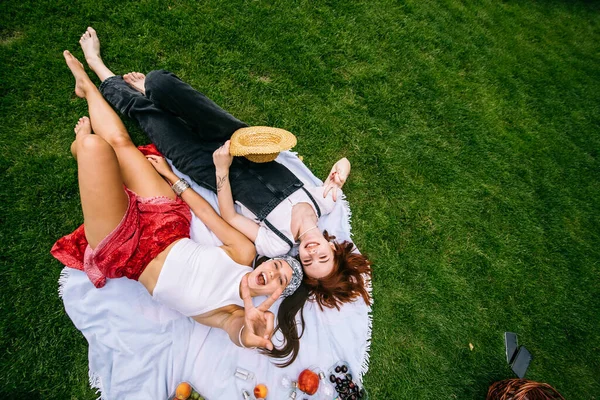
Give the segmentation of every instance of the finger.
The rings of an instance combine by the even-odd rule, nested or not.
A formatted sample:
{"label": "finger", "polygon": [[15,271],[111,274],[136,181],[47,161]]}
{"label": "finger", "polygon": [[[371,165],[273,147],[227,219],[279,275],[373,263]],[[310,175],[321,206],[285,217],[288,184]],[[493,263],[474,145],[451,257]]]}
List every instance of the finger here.
{"label": "finger", "polygon": [[241,286],[241,293],[244,304],[245,309],[248,310],[254,307],[252,302],[252,298],[250,292],[248,284],[248,274],[247,274],[242,277]]}
{"label": "finger", "polygon": [[263,343],[262,347],[268,349],[266,350],[272,351],[274,346],[270,340],[264,340]]}
{"label": "finger", "polygon": [[337,187],[333,187],[332,197],[333,201],[337,202]]}
{"label": "finger", "polygon": [[323,198],[326,198],[328,194],[331,190],[333,187],[331,183],[331,181],[329,184],[325,186],[324,195],[323,193]]}
{"label": "finger", "polygon": [[258,310],[263,311],[263,312],[268,310],[277,300],[280,296],[283,291],[283,290],[280,286],[273,294],[257,307]]}
{"label": "finger", "polygon": [[262,338],[252,334],[249,334],[247,339],[244,341],[246,342],[245,346],[248,347],[257,347],[264,348],[269,350],[273,350],[273,346],[272,342],[268,339]]}
{"label": "finger", "polygon": [[266,328],[264,336],[264,339],[270,339],[273,333],[274,327],[274,314],[271,312],[266,312],[265,314],[266,324]]}
{"label": "finger", "polygon": [[227,140],[223,146],[223,147],[227,152],[227,154],[229,154],[230,146],[230,140]]}

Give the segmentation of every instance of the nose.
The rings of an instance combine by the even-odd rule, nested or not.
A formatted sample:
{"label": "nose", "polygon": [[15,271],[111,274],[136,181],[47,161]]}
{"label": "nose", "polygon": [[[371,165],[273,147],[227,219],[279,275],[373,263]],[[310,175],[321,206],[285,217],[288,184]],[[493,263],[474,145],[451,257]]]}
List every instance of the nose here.
{"label": "nose", "polygon": [[308,250],[308,253],[311,254],[315,254],[317,251],[317,249],[315,248],[310,248],[312,249]]}

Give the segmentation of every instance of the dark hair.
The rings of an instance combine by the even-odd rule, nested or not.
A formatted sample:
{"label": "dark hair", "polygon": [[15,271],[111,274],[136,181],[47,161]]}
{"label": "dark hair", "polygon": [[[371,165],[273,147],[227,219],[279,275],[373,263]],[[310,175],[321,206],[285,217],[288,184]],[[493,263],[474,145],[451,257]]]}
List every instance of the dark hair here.
{"label": "dark hair", "polygon": [[[272,351],[260,350],[264,354],[284,361],[274,364],[282,368],[291,365],[299,354],[300,340],[304,332],[305,321],[303,315],[303,306],[312,294],[322,311],[323,307],[340,309],[342,304],[361,296],[367,305],[372,304],[366,287],[367,285],[366,279],[371,279],[371,264],[365,255],[354,252],[355,248],[353,242],[345,241],[338,243],[333,240],[336,236],[330,236],[325,230],[324,235],[326,240],[334,242],[334,271],[327,276],[319,279],[311,278],[305,275],[303,282],[293,294],[287,297],[281,302],[277,316],[277,324],[275,331],[280,330],[283,336],[283,346],[279,348],[274,347]],[[267,257],[257,258],[255,265],[257,266],[266,261]],[[299,324],[295,318],[300,311],[300,319]]]}
{"label": "dark hair", "polygon": [[[300,339],[304,332],[305,321],[303,315],[303,307],[309,297],[309,289],[303,282],[293,294],[283,299],[278,310],[277,317],[277,325],[273,332],[280,330],[283,336],[283,345],[279,348],[275,347],[270,351],[262,349],[262,353],[274,358],[282,359],[283,360],[275,365],[281,368],[286,367],[293,363],[298,354],[300,345]],[[255,263],[255,268],[269,259],[266,257],[259,257]],[[298,324],[296,320],[296,316],[300,311],[300,323]]]}
{"label": "dark hair", "polygon": [[319,279],[310,277],[305,275],[304,282],[320,307],[335,308],[339,310],[342,304],[353,301],[356,297],[362,297],[367,305],[371,305],[371,300],[367,288],[367,280],[371,280],[371,263],[365,255],[355,252],[356,248],[352,242],[344,241],[340,243],[333,241],[336,236],[330,236],[325,230],[324,235],[325,239],[334,243],[334,267],[332,272],[328,275]]}

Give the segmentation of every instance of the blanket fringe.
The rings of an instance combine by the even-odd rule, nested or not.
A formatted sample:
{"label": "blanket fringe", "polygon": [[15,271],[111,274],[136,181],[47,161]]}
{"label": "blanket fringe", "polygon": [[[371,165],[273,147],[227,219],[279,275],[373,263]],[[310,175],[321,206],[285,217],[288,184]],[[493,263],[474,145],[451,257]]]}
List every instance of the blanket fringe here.
{"label": "blanket fringe", "polygon": [[373,321],[372,308],[374,300],[372,294],[372,284],[371,279],[368,279],[366,283],[366,287],[369,297],[371,301],[371,304],[368,308],[368,318],[367,339],[364,352],[362,357],[361,368],[359,375],[360,382],[362,385],[362,380],[364,376],[369,370],[370,357],[370,353],[372,333],[372,325]]}
{"label": "blanket fringe", "polygon": [[63,298],[64,292],[64,288],[70,275],[69,272],[68,267],[65,267],[61,272],[59,277],[58,284],[58,294],[61,299]]}
{"label": "blanket fringe", "polygon": [[100,391],[100,396],[95,400],[104,400],[105,398],[103,395],[102,384],[100,376],[94,372],[90,370],[89,371],[88,373],[89,377],[89,382],[90,388],[95,389],[95,394],[98,394]]}
{"label": "blanket fringe", "polygon": [[352,238],[353,234],[351,227],[352,213],[352,212],[350,208],[349,203],[347,199],[345,194],[342,192],[342,196],[339,200],[341,201],[343,207],[347,212],[347,214],[346,221],[348,225],[348,229],[350,237]]}

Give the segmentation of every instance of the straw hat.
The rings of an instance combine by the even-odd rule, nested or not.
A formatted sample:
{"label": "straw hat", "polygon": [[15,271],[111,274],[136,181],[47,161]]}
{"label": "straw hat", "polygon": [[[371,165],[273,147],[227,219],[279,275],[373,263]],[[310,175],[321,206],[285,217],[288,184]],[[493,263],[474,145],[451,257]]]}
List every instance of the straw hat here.
{"label": "straw hat", "polygon": [[278,128],[262,126],[253,126],[251,127],[241,128],[235,131],[231,137],[230,148],[230,154],[234,156],[244,156],[251,161],[258,163],[262,163],[271,161],[275,159],[281,151],[288,150],[295,146],[297,142],[296,138],[291,132]]}

